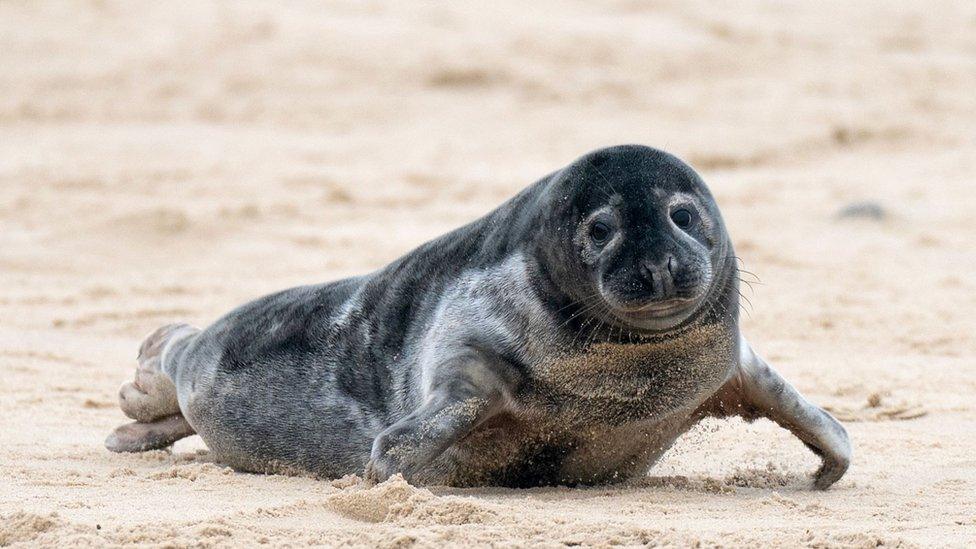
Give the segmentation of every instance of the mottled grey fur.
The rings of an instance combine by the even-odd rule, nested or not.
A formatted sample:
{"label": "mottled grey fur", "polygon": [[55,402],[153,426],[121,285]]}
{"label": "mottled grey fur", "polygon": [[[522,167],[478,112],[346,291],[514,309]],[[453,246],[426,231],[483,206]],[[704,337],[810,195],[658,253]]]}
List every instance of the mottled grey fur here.
{"label": "mottled grey fur", "polygon": [[[612,482],[644,474],[679,435],[705,416],[767,417],[792,431],[824,460],[814,484],[824,489],[843,476],[851,457],[845,429],[827,413],[807,402],[750,349],[738,328],[738,272],[732,246],[714,201],[695,171],[671,155],[639,145],[597,150],[537,182],[485,217],[426,244],[375,273],[325,284],[292,289],[246,304],[202,331],[179,325],[163,328],[146,341],[135,381],[123,386],[121,408],[138,422],[119,428],[106,443],[114,451],[140,451],[188,435],[187,421],[219,458],[245,471],[292,470],[332,477],[364,471],[374,481],[399,473],[418,483],[524,486]],[[178,405],[167,394],[166,379],[175,386]]]}

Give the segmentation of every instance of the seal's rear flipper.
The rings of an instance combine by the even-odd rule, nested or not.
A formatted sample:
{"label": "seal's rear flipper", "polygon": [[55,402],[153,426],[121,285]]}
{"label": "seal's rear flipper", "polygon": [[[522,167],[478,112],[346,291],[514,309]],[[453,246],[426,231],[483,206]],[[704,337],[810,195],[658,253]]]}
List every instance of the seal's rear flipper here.
{"label": "seal's rear flipper", "polygon": [[116,428],[105,440],[105,445],[108,450],[115,452],[140,452],[167,447],[178,440],[195,434],[194,430],[181,414],[176,414],[151,422],[132,422]]}
{"label": "seal's rear flipper", "polygon": [[122,385],[119,392],[119,406],[125,414],[136,421],[146,423],[180,413],[175,385],[162,369],[163,354],[166,348],[176,341],[198,333],[197,329],[185,324],[171,324],[159,328],[147,337],[139,350],[138,361],[134,379]]}
{"label": "seal's rear flipper", "polygon": [[139,350],[138,361],[134,379],[123,384],[119,392],[120,409],[128,416],[137,421],[117,427],[105,440],[106,447],[113,452],[139,452],[166,447],[180,439],[196,433],[182,415],[177,398],[175,385],[162,368],[165,351],[175,343],[199,333],[198,329],[185,324],[171,324],[159,328],[147,337]]}

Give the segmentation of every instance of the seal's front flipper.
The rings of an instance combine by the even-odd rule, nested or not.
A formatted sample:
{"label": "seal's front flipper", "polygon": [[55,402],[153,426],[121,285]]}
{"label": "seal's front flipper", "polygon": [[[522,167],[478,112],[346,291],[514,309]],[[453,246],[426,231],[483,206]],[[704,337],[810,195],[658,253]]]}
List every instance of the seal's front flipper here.
{"label": "seal's front flipper", "polygon": [[731,416],[737,415],[749,420],[765,417],[789,430],[822,459],[822,465],[815,475],[814,486],[819,489],[827,489],[844,475],[849,466],[852,453],[851,445],[847,432],[841,424],[827,412],[808,401],[751,349],[746,340],[740,336],[740,364],[735,374],[715,396],[703,405],[701,415]]}
{"label": "seal's front flipper", "polygon": [[167,447],[176,441],[196,433],[181,414],[177,414],[148,423],[132,422],[116,428],[105,440],[105,445],[108,450],[115,452],[139,452]]}
{"label": "seal's front flipper", "polygon": [[432,379],[423,404],[411,414],[390,426],[375,438],[365,473],[367,481],[380,482],[399,472],[410,481],[411,476],[433,460],[477,426],[497,412],[507,400],[508,391],[504,371],[508,367],[499,360],[491,360],[474,351],[469,351],[430,367]]}

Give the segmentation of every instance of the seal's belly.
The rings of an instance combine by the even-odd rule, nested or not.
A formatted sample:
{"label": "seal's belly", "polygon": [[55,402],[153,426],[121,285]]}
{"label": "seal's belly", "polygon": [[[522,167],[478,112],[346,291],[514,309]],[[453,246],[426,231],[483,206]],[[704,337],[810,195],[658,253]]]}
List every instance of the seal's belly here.
{"label": "seal's belly", "polygon": [[725,382],[734,364],[729,353],[734,347],[713,350],[706,356],[678,356],[672,352],[665,360],[652,355],[652,349],[628,349],[626,355],[613,348],[597,349],[596,353],[571,359],[555,360],[535,370],[537,374],[516,397],[513,409],[488,421],[449,449],[430,472],[444,482],[457,485],[485,485],[533,486],[551,484],[604,483],[624,480],[646,471],[690,425],[689,419],[695,410]]}
{"label": "seal's belly", "polygon": [[504,414],[494,418],[450,448],[424,474],[426,482],[444,483],[459,486],[496,485],[522,487],[561,484],[565,485],[610,483],[625,480],[646,471],[688,426],[687,417],[683,416],[614,425],[591,423],[570,428],[558,422],[512,414]]}

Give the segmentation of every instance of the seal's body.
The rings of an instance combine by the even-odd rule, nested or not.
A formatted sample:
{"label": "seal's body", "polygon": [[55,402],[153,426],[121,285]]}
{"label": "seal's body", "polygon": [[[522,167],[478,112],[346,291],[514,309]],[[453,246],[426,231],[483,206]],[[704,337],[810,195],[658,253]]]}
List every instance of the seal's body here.
{"label": "seal's body", "polygon": [[597,151],[542,179],[487,216],[424,245],[375,273],[322,285],[295,288],[244,305],[202,332],[184,325],[167,326],[152,334],[142,348],[136,380],[122,386],[121,408],[138,422],[120,427],[106,441],[110,449],[129,452],[164,446],[196,431],[220,458],[245,471],[290,470],[335,477],[364,470],[376,481],[398,472],[419,483],[522,486],[612,482],[643,474],[680,434],[707,415],[767,416],[790,429],[825,460],[816,485],[827,488],[845,472],[851,451],[843,428],[825,412],[807,403],[748,348],[738,329],[738,274],[732,248],[714,201],[696,173],[671,155],[646,147],[624,146]]}

